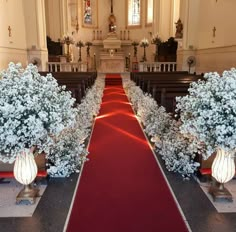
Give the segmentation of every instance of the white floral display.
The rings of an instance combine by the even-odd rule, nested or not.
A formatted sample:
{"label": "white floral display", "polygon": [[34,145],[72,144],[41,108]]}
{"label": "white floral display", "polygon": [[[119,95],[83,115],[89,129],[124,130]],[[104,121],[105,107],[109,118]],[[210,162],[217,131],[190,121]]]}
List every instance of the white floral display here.
{"label": "white floral display", "polygon": [[148,47],[149,46],[149,42],[147,38],[143,38],[140,42],[140,46],[143,47]]}
{"label": "white floral display", "polygon": [[66,177],[70,176],[73,172],[79,172],[81,166],[83,162],[87,160],[86,155],[87,157],[88,152],[85,146],[85,141],[89,138],[94,119],[94,118],[99,112],[100,107],[102,99],[105,82],[103,78],[97,78],[94,85],[88,90],[85,97],[82,101],[77,107],[76,123],[74,127],[70,129],[64,130],[62,134],[58,137],[48,156],[50,161],[52,161],[48,163],[48,172],[50,176],[55,177]]}
{"label": "white floral display", "polygon": [[180,132],[179,128],[180,122],[172,118],[166,111],[164,107],[159,107],[154,99],[150,95],[144,94],[140,88],[136,86],[134,82],[129,80],[130,81],[123,82],[124,88],[134,108],[141,123],[143,124],[145,133],[148,135],[152,142],[154,142],[157,153],[161,155],[163,159],[168,170],[180,173],[184,178],[189,178],[196,170],[200,163],[194,161],[195,156],[199,151],[200,147],[193,140],[189,138],[185,138]]}
{"label": "white floral display", "polygon": [[53,139],[59,135],[64,129],[71,126],[75,123],[76,111],[73,107],[75,100],[71,96],[71,92],[65,91],[65,87],[58,86],[57,82],[49,73],[46,77],[39,74],[36,66],[29,64],[24,70],[20,64],[10,63],[8,69],[0,73],[2,78],[0,82],[0,160],[4,162],[13,162],[17,154],[26,148],[30,148],[34,146],[41,152],[43,151],[47,153],[50,147],[53,143]]}
{"label": "white floral display", "polygon": [[187,96],[177,98],[177,110],[180,111],[180,118],[183,124],[181,125],[180,129],[183,134],[190,136],[197,142],[205,145],[206,154],[203,153],[203,158],[207,159],[218,147],[227,151],[235,150],[236,146],[236,71],[234,68],[229,71],[223,71],[222,77],[217,73],[208,73],[204,76],[207,80],[192,83],[189,89],[189,95]]}
{"label": "white floral display", "polygon": [[84,140],[89,135],[79,128],[71,128],[63,131],[59,137],[56,140],[50,151],[48,158],[49,161],[47,165],[48,167],[47,173],[52,177],[66,177],[70,176],[73,172],[79,172],[80,168],[82,164],[86,159],[88,152],[85,147]]}

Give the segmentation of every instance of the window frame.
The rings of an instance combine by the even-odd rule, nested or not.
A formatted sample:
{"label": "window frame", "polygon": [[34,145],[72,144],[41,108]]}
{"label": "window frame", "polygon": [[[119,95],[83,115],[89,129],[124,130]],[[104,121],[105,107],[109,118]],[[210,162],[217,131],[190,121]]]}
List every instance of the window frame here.
{"label": "window frame", "polygon": [[138,25],[129,25],[128,21],[129,7],[129,1],[131,0],[126,0],[126,29],[133,29],[142,28],[142,20],[143,16],[142,18],[143,12],[143,2],[144,1],[140,0],[140,24]]}
{"label": "window frame", "polygon": [[98,0],[91,0],[89,1],[93,2],[92,13],[92,24],[86,24],[84,21],[84,10],[85,12],[84,4],[84,0],[81,0],[81,21],[82,21],[81,23],[83,28],[94,28],[94,29],[98,28]]}
{"label": "window frame", "polygon": [[145,0],[145,27],[151,27],[153,24],[154,8],[154,0],[152,0],[153,4],[152,5],[152,22],[148,22],[148,1],[150,0]]}

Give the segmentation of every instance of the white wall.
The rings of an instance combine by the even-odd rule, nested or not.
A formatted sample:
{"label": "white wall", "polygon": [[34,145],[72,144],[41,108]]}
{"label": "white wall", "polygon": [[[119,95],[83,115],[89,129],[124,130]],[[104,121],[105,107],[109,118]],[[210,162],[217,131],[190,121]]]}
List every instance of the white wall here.
{"label": "white wall", "polygon": [[46,25],[47,35],[54,41],[56,41],[62,37],[64,33],[63,26],[61,19],[63,19],[63,5],[64,1],[60,0],[55,0],[51,1],[45,0],[45,4],[46,20]]}
{"label": "white wall", "polygon": [[[192,70],[198,73],[214,71],[221,73],[225,70],[236,66],[236,54],[235,50],[236,40],[236,26],[235,28],[236,16],[235,12],[236,6],[236,0],[230,0],[224,1],[222,0],[181,0],[180,14],[181,19],[183,19],[184,34],[183,39],[183,47],[178,52],[178,65],[179,69],[188,70],[186,62],[188,56],[193,55],[195,56],[197,61],[196,66]],[[216,29],[215,38],[213,35],[213,30],[214,26]]]}
{"label": "white wall", "polygon": [[[219,1],[221,0],[215,1],[206,1],[200,0],[200,7],[201,15],[199,18],[199,40],[198,47],[199,49],[215,47],[230,46],[236,44],[236,29],[235,25],[236,17],[235,11],[236,7],[236,0]],[[215,25],[216,29],[216,35],[214,38],[212,30]]]}
{"label": "white wall", "polygon": [[[19,62],[24,66],[30,62],[34,57],[41,59],[43,64],[40,68],[46,69],[45,68],[47,58],[46,35],[45,21],[44,0],[8,0],[6,1],[0,1],[0,25],[1,29],[0,38],[0,70],[7,68],[9,62],[11,61],[16,63]],[[9,37],[8,27],[11,26],[11,34]]]}
{"label": "white wall", "polygon": [[[16,0],[18,1],[11,0],[6,1],[0,1],[0,26],[1,30],[0,37],[0,70],[7,68],[9,61],[17,62],[21,62],[24,66],[27,61],[26,41],[25,24],[24,12],[23,7],[23,0]],[[10,37],[8,29],[9,25],[11,28],[11,35]]]}

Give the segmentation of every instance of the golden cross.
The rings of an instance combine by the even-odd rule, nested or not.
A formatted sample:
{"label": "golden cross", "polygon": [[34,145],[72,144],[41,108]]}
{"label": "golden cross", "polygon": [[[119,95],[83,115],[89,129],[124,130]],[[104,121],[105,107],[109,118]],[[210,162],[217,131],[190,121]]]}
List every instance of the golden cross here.
{"label": "golden cross", "polygon": [[212,30],[213,30],[213,37],[217,36],[216,35],[216,27],[214,26]]}
{"label": "golden cross", "polygon": [[11,31],[12,30],[10,26],[8,26],[8,34],[10,38],[12,36]]}

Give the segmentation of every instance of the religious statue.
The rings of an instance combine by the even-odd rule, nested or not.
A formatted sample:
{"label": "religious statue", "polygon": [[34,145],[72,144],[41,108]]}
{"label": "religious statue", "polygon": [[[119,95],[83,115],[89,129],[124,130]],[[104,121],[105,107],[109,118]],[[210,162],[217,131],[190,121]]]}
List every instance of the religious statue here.
{"label": "religious statue", "polygon": [[183,25],[180,19],[175,23],[176,25],[176,29],[175,38],[182,38],[183,36]]}
{"label": "religious statue", "polygon": [[116,32],[116,24],[115,26],[116,21],[116,17],[112,14],[111,14],[108,19],[109,23],[109,32]]}

